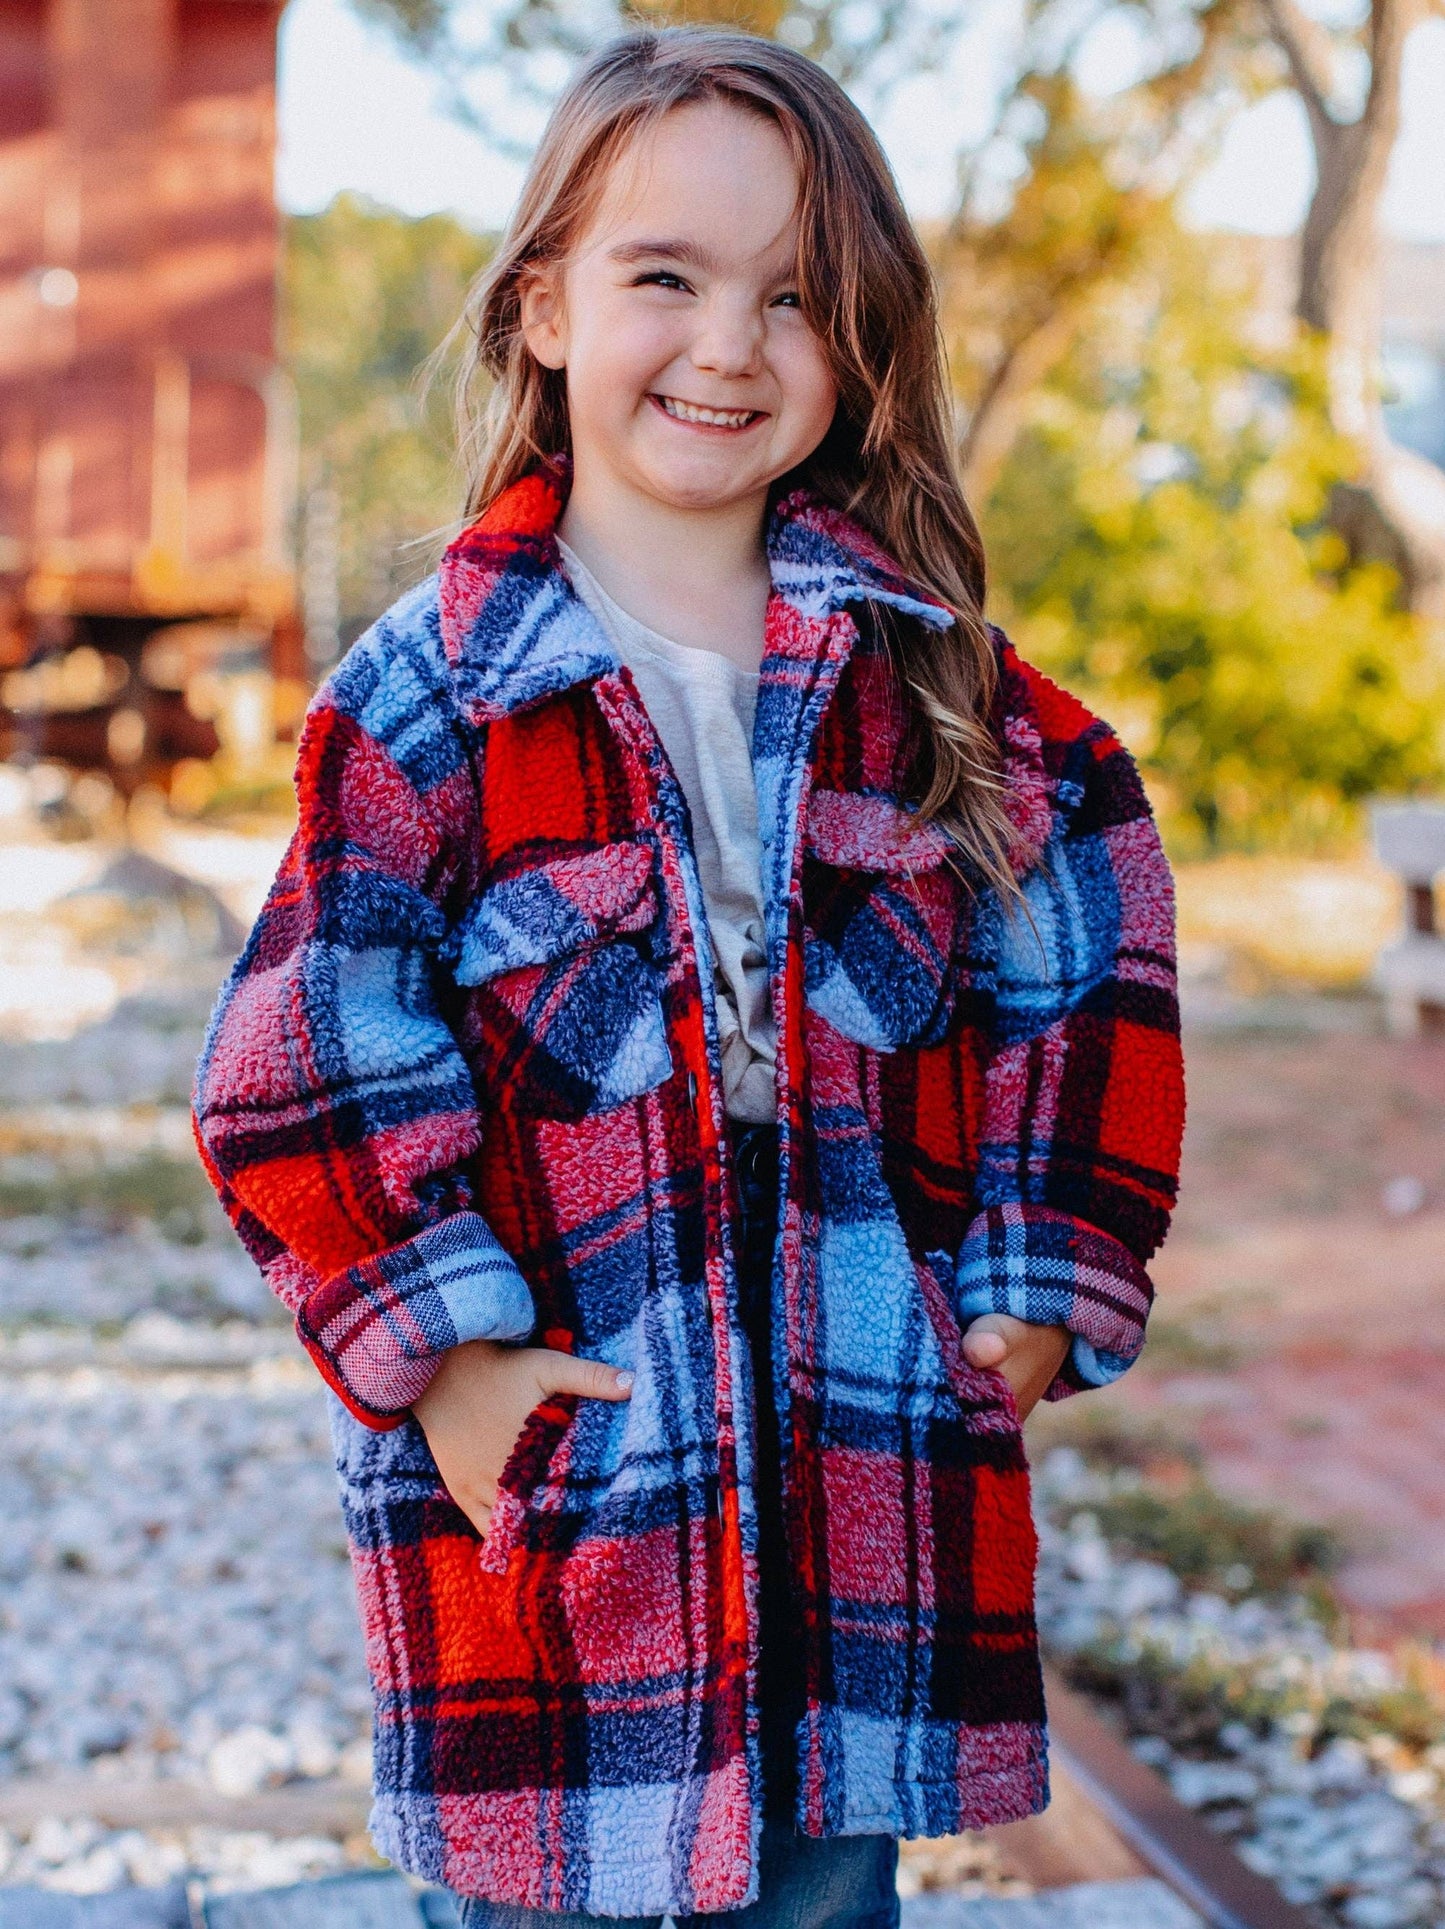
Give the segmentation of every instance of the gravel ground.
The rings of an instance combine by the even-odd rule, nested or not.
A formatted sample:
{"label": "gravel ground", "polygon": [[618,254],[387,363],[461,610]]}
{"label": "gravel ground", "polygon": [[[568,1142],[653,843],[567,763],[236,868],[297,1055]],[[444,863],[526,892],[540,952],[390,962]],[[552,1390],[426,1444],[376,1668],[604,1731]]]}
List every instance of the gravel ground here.
{"label": "gravel ground", "polygon": [[[1036,1472],[1035,1489],[1041,1536],[1039,1601],[1042,1632],[1056,1656],[1101,1656],[1110,1669],[1146,1668],[1182,1678],[1227,1680],[1253,1689],[1255,1718],[1224,1722],[1208,1751],[1155,1732],[1135,1737],[1135,1752],[1167,1776],[1178,1798],[1233,1841],[1243,1860],[1275,1882],[1289,1901],[1315,1908],[1319,1921],[1361,1929],[1434,1929],[1445,1923],[1445,1747],[1408,1748],[1381,1728],[1370,1734],[1367,1711],[1410,1687],[1389,1655],[1337,1645],[1305,1598],[1230,1598],[1206,1588],[1187,1593],[1173,1573],[1157,1561],[1124,1557],[1103,1540],[1094,1508],[1137,1475],[1093,1472],[1071,1448],[1055,1448]],[[1353,1717],[1362,1735],[1331,1733]]]}
{"label": "gravel ground", "polygon": [[200,1828],[181,1831],[107,1830],[93,1821],[48,1819],[38,1824],[23,1841],[0,1831],[0,1885],[29,1884],[79,1895],[104,1894],[130,1885],[158,1889],[178,1879],[199,1881],[210,1894],[248,1888],[278,1887],[340,1871],[352,1860],[341,1843],[319,1835],[279,1839],[259,1833]]}
{"label": "gravel ground", "polygon": [[[103,1016],[64,1035],[0,1039],[0,1375],[7,1415],[0,1487],[0,1779],[199,1782],[231,1797],[307,1782],[366,1783],[368,1697],[357,1616],[331,1470],[323,1391],[221,1218],[189,1152],[185,1105],[197,1044],[221,961],[177,956],[174,930],[154,916],[131,928],[112,999],[91,987]],[[1135,1738],[1138,1751],[1290,1897],[1347,1929],[1414,1929],[1445,1924],[1445,1752],[1406,1753],[1384,1734],[1327,1739],[1318,1709],[1398,1687],[1386,1657],[1338,1648],[1306,1603],[1186,1591],[1161,1563],[1127,1558],[1104,1541],[1093,1512],[1110,1480],[1058,1447],[1038,1471],[1041,1618],[1048,1642],[1062,1658],[1097,1653],[1177,1670],[1235,1668],[1301,1704],[1277,1718],[1227,1724],[1207,1749],[1156,1733]],[[21,1836],[0,1835],[0,1880],[89,1893],[192,1876],[212,1887],[275,1885],[366,1858],[362,1841],[194,1828],[121,1830],[50,1817]],[[918,1846],[905,1866],[904,1888],[1019,1892],[978,1843]],[[109,959],[62,929],[68,970],[104,974]],[[106,943],[129,928],[111,916]]]}
{"label": "gravel ground", "polygon": [[[184,891],[135,907],[55,896],[34,843],[23,846],[25,903],[8,904],[0,958],[9,992],[31,993],[25,960],[54,956],[55,1006],[34,995],[0,1037],[0,1378],[7,1412],[0,1498],[0,1784],[93,1776],[107,1787],[186,1782],[239,1798],[299,1781],[363,1788],[369,1781],[369,1701],[358,1621],[330,1460],[325,1394],[276,1305],[232,1236],[194,1159],[186,1104],[201,1033],[225,960],[191,944],[206,907]],[[86,1894],[195,1877],[209,1889],[279,1885],[370,1858],[365,1841],[208,1827],[120,1829],[54,1815],[23,1831],[0,1831],[0,1879]],[[52,869],[60,888],[93,885],[103,860],[67,847]]]}
{"label": "gravel ground", "polygon": [[[356,1741],[368,1709],[355,1607],[327,1449],[324,1406],[308,1365],[262,1357],[247,1366],[194,1370],[98,1363],[7,1374],[7,1455],[0,1469],[0,1507],[9,1528],[0,1552],[0,1773],[55,1774],[102,1762],[127,1776],[208,1776],[223,1792],[246,1793],[294,1762],[311,1776],[334,1772],[340,1750]],[[272,1763],[252,1774],[237,1733],[273,1727],[279,1710],[288,1711]]]}

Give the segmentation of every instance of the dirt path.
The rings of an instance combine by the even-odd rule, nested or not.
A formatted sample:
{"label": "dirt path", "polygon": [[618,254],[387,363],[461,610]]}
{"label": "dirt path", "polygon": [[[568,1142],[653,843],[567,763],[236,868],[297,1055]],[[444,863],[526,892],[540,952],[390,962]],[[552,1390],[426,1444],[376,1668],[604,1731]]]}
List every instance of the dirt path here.
{"label": "dirt path", "polygon": [[1181,1211],[1175,1230],[1155,1265],[1157,1334],[1139,1369],[1104,1398],[1132,1417],[1158,1420],[1199,1445],[1216,1482],[1239,1497],[1340,1526],[1349,1549],[1339,1588],[1365,1635],[1445,1634],[1445,1039],[1396,1042],[1363,1031],[1302,1035],[1205,1032],[1189,1038],[1190,1110]]}

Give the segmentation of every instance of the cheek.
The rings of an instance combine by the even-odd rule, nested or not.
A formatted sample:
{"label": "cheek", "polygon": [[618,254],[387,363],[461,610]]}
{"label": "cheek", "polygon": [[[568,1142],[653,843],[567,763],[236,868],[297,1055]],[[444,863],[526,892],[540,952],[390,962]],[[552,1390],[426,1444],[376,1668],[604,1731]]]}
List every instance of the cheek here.
{"label": "cheek", "polygon": [[634,403],[638,391],[646,388],[677,351],[665,318],[598,307],[587,330],[574,340],[569,358],[569,375],[574,386],[591,390],[593,399],[601,408],[613,410]]}
{"label": "cheek", "polygon": [[791,416],[799,432],[811,434],[815,443],[825,435],[834,415],[837,401],[837,387],[820,345],[813,336],[800,333],[780,344],[774,362]]}

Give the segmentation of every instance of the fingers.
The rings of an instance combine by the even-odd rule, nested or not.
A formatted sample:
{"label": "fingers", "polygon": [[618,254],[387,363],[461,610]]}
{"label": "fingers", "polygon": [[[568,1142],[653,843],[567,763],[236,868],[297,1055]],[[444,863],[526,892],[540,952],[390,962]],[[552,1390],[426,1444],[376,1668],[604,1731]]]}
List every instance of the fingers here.
{"label": "fingers", "polygon": [[964,1333],[963,1348],[965,1357],[971,1365],[981,1368],[996,1368],[1006,1359],[1011,1349],[1019,1323],[1008,1315],[986,1314],[973,1321]]}
{"label": "fingers", "polygon": [[588,1398],[623,1400],[630,1397],[634,1375],[599,1361],[583,1359],[559,1351],[545,1350],[539,1362],[538,1381],[545,1393],[569,1393]]}

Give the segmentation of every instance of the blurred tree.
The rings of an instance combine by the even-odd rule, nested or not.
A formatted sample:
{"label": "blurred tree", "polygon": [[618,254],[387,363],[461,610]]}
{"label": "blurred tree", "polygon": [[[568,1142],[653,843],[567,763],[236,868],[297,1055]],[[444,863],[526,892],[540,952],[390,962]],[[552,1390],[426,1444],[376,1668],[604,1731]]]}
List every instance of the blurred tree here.
{"label": "blurred tree", "polygon": [[1322,333],[1328,343],[1326,367],[1332,419],[1358,445],[1359,461],[1336,485],[1334,518],[1357,552],[1382,554],[1397,566],[1413,606],[1445,619],[1445,475],[1426,459],[1391,442],[1382,413],[1379,209],[1398,132],[1405,42],[1412,27],[1430,13],[1442,12],[1441,0],[1370,0],[1342,25],[1329,24],[1291,0],[1260,0],[1260,21],[1279,55],[1279,66],[1305,107],[1316,160],[1316,180],[1302,236],[1297,312],[1304,324]]}
{"label": "blurred tree", "polygon": [[[964,163],[959,207],[939,259],[958,329],[955,367],[968,416],[961,438],[967,480],[983,493],[1008,451],[1023,396],[1065,350],[1094,301],[1127,276],[1135,248],[1161,196],[1207,155],[1220,124],[1243,103],[1284,84],[1300,94],[1315,147],[1317,177],[1302,241],[1297,314],[1331,342],[1325,367],[1333,421],[1358,447],[1331,494],[1331,515],[1356,552],[1391,560],[1414,607],[1445,616],[1445,478],[1431,464],[1390,442],[1381,410],[1378,209],[1398,128],[1403,48],[1411,27],[1445,0],[1358,0],[1331,24],[1293,0],[1022,0],[993,138]],[[556,55],[578,56],[627,19],[720,21],[781,39],[819,59],[855,90],[876,98],[895,77],[935,62],[970,19],[969,9],[936,11],[917,0],[535,0],[505,0],[476,33],[477,9],[461,0],[354,0],[449,81],[454,109],[498,137],[497,120],[480,112],[467,83],[483,67],[533,79],[539,95],[556,85]],[[1071,74],[1091,35],[1123,25],[1136,38],[1133,79],[1103,108],[1086,102]]]}
{"label": "blurred tree", "polygon": [[[1100,304],[1116,297],[1138,270],[1156,232],[1173,227],[1178,190],[1208,152],[1217,127],[1215,75],[1241,71],[1239,22],[1251,0],[1217,0],[1202,9],[1174,7],[1152,0],[1024,0],[1009,75],[999,91],[992,131],[960,163],[957,206],[934,248],[956,389],[964,414],[959,450],[970,495],[983,502],[1013,442],[1027,397],[1068,349]],[[1084,90],[1076,76],[1094,37],[1125,17],[1132,23],[1132,70],[1114,92],[1101,97]]]}
{"label": "blurred tree", "polygon": [[1322,353],[1309,341],[1281,348],[1252,334],[1250,293],[1230,251],[1205,238],[1158,228],[1129,287],[1099,307],[1069,353],[1031,397],[984,517],[997,612],[1030,657],[1096,702],[1145,763],[1176,848],[1320,842],[1348,827],[1355,802],[1377,791],[1409,789],[1440,780],[1442,683],[1421,620],[1396,607],[1391,569],[1354,559],[1324,518],[1331,491],[1353,466],[1353,447],[1331,425]]}
{"label": "blurred tree", "polygon": [[1089,316],[1136,273],[1154,232],[1173,218],[1170,198],[1148,179],[1147,168],[1133,168],[1125,179],[1115,161],[1119,116],[1094,110],[1067,73],[1024,72],[1000,117],[1000,133],[1022,121],[1014,181],[1002,211],[997,182],[980,166],[988,148],[963,173],[959,208],[932,249],[940,285],[953,384],[961,407],[960,456],[966,489],[974,502],[985,501],[1018,432],[1028,397],[1068,350]]}
{"label": "blurred tree", "polygon": [[[289,364],[298,388],[302,450],[302,499],[311,512],[303,534],[310,598],[325,601],[327,568],[334,567],[335,608],[322,621],[347,643],[410,583],[430,568],[435,545],[428,540],[457,516],[462,496],[446,383],[423,395],[423,366],[457,321],[469,285],[489,257],[491,243],[444,214],[416,221],[344,194],[321,213],[290,218],[286,229],[284,335]],[[320,537],[334,529],[330,558]]]}
{"label": "blurred tree", "polygon": [[[1413,594],[1425,583],[1400,546],[1364,538],[1357,512],[1379,445],[1351,439],[1338,405],[1339,360],[1322,332],[1283,346],[1254,338],[1251,290],[1227,283],[1228,254],[1179,230],[1178,196],[1240,104],[1286,81],[1268,0],[1021,0],[1011,68],[999,85],[994,130],[962,160],[955,216],[930,237],[941,285],[965,470],[989,540],[998,610],[1033,656],[1093,696],[1145,759],[1176,838],[1214,849],[1263,839],[1318,840],[1344,828],[1359,797],[1440,780],[1440,686],[1422,624],[1399,607],[1400,571]],[[638,0],[629,17],[728,19],[805,47],[861,90],[942,51],[922,30],[920,0],[870,8],[829,0]],[[556,52],[580,52],[623,18],[613,0],[509,0],[497,29],[526,72],[556,75]],[[358,0],[454,77],[467,73],[455,0]],[[1083,87],[1091,34],[1133,22],[1132,70],[1107,94]]]}

